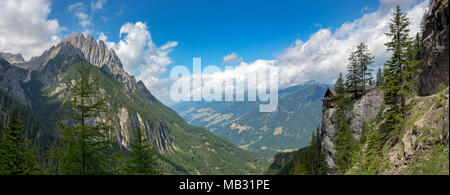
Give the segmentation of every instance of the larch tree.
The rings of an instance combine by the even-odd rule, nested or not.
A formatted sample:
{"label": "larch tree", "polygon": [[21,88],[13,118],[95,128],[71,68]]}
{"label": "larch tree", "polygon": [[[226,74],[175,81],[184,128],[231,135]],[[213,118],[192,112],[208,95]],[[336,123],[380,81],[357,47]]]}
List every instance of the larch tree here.
{"label": "larch tree", "polygon": [[106,105],[106,98],[100,96],[97,92],[91,73],[93,68],[82,61],[78,68],[79,78],[70,89],[69,102],[66,116],[61,120],[57,121],[60,134],[56,144],[53,148],[53,158],[56,160],[57,174],[85,175],[90,174],[111,174],[114,164],[114,138],[111,131],[110,121]]}

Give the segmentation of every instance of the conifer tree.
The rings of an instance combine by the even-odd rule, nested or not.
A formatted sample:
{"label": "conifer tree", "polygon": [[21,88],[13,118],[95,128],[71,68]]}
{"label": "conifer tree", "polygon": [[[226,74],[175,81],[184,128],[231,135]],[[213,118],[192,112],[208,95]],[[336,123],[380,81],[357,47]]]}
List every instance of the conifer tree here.
{"label": "conifer tree", "polygon": [[373,71],[370,67],[374,62],[374,58],[371,54],[369,50],[367,45],[362,42],[358,45],[356,52],[356,53],[358,64],[359,71],[361,82],[359,83],[365,94],[365,87],[371,83],[373,79],[372,76],[371,72]]}
{"label": "conifer tree", "polygon": [[349,57],[348,60],[347,70],[346,81],[345,83],[346,87],[349,91],[353,91],[355,93],[359,88],[362,81],[362,76],[361,78],[360,70],[357,53],[356,52],[352,52]]}
{"label": "conifer tree", "polygon": [[25,135],[25,131],[23,126],[19,120],[13,115],[9,123],[7,128],[3,129],[1,134],[0,141],[0,175],[21,175],[38,174],[40,170],[39,169],[39,165],[37,159],[37,148],[32,146],[32,141],[27,139]]}
{"label": "conifer tree", "polygon": [[344,174],[348,169],[352,167],[353,163],[353,156],[357,148],[356,142],[351,131],[350,126],[347,119],[342,111],[337,111],[334,119],[336,122],[336,134],[334,139],[336,152],[335,155],[335,166],[337,174]]}
{"label": "conifer tree", "polygon": [[384,126],[385,134],[399,128],[404,115],[403,109],[406,101],[405,93],[404,89],[405,75],[403,71],[408,68],[408,53],[407,51],[411,43],[411,39],[409,36],[409,31],[408,26],[410,23],[407,17],[397,5],[394,16],[391,20],[389,32],[385,35],[391,38],[389,42],[385,43],[387,50],[393,52],[392,56],[385,65],[384,74],[384,82],[385,94],[384,99],[385,103],[389,108],[385,116],[386,121]]}
{"label": "conifer tree", "polygon": [[156,151],[154,147],[148,141],[145,137],[140,128],[135,130],[135,133],[131,143],[130,144],[130,150],[126,164],[125,171],[127,174],[150,175],[155,175],[160,173],[157,167],[157,160],[158,160]]}
{"label": "conifer tree", "polygon": [[380,166],[382,154],[381,152],[382,146],[382,136],[380,132],[379,133],[379,128],[371,127],[371,130],[369,131],[369,135],[367,135],[367,146],[362,156],[361,168],[361,172],[365,174],[372,174],[370,175],[378,174],[378,169]]}
{"label": "conifer tree", "polygon": [[301,149],[300,154],[294,163],[294,167],[289,171],[289,174],[294,175],[326,175],[328,170],[325,160],[325,155],[322,150],[318,134],[314,135],[314,133],[311,138],[311,146]]}
{"label": "conifer tree", "polygon": [[76,82],[70,89],[69,104],[67,109],[68,113],[63,119],[57,122],[61,134],[56,146],[52,148],[53,156],[57,163],[57,174],[73,174],[77,175],[96,174],[111,174],[114,162],[114,143],[106,107],[106,97],[100,98],[96,93],[97,91],[92,80],[91,75],[92,68],[83,61],[78,68],[79,78]]}
{"label": "conifer tree", "polygon": [[344,91],[345,87],[344,84],[345,82],[342,76],[342,72],[340,72],[339,76],[335,83],[335,87],[336,91]]}
{"label": "conifer tree", "polygon": [[311,140],[311,145],[313,153],[312,168],[311,168],[313,176],[314,175],[326,175],[328,170],[325,160],[325,155],[322,149],[321,142],[320,143],[318,132],[317,132],[315,136],[313,133]]}
{"label": "conifer tree", "polygon": [[372,70],[369,66],[374,63],[373,59],[374,59],[369,50],[367,45],[361,42],[357,47],[356,51],[351,53],[348,59],[349,63],[347,67],[348,72],[347,77],[347,86],[350,91],[353,91],[353,95],[354,94],[362,89],[365,93],[365,86],[372,83],[372,78],[371,74]]}
{"label": "conifer tree", "polygon": [[383,70],[382,68],[379,68],[377,72],[376,79],[376,86],[379,87],[383,86],[384,83]]}

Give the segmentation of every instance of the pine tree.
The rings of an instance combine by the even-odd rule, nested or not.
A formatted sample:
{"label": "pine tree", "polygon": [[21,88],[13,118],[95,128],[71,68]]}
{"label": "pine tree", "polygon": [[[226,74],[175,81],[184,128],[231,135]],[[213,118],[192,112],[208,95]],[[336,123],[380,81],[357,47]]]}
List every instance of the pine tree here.
{"label": "pine tree", "polygon": [[343,91],[345,90],[345,86],[344,84],[345,82],[342,76],[342,72],[340,72],[339,76],[335,83],[335,87],[336,91],[341,92],[339,91]]}
{"label": "pine tree", "polygon": [[348,90],[353,92],[354,93],[360,89],[360,84],[362,81],[362,77],[361,77],[359,64],[358,57],[356,52],[352,52],[349,57],[348,59],[347,72],[345,85]]}
{"label": "pine tree", "polygon": [[423,62],[420,58],[420,37],[417,33],[414,41],[409,42],[406,52],[406,62],[402,72],[402,76],[403,80],[400,93],[399,93],[402,98],[402,114],[405,118],[409,109],[410,109],[406,103],[406,99],[413,97],[413,96],[417,90],[417,77],[421,70],[417,67]]}
{"label": "pine tree", "polygon": [[131,143],[130,144],[130,150],[126,164],[125,171],[128,174],[148,175],[152,175],[159,174],[159,171],[157,167],[157,160],[158,160],[156,151],[154,147],[146,140],[144,135],[139,128],[135,130],[135,133]]}
{"label": "pine tree", "polygon": [[2,134],[0,138],[0,175],[20,175],[39,174],[39,165],[37,159],[37,148],[32,146],[31,141],[26,138],[24,128],[20,121],[13,115],[9,123],[8,128],[4,129]]}
{"label": "pine tree", "polygon": [[56,160],[58,174],[73,174],[77,175],[96,174],[107,174],[111,173],[114,165],[114,143],[106,107],[106,99],[97,96],[95,87],[91,78],[91,74],[92,68],[82,61],[80,67],[78,67],[79,78],[75,84],[70,88],[69,104],[67,109],[68,113],[63,119],[58,121],[57,124],[61,135],[56,145],[52,148],[53,153],[52,157]]}
{"label": "pine tree", "polygon": [[323,151],[319,137],[318,132],[317,132],[315,136],[313,133],[311,140],[311,146],[313,153],[312,168],[311,168],[313,176],[314,175],[326,175],[328,170],[325,159],[325,155]]}
{"label": "pine tree", "polygon": [[376,79],[376,86],[379,87],[383,86],[384,84],[383,69],[381,68],[379,68],[377,72]]}
{"label": "pine tree", "polygon": [[348,58],[349,63],[347,67],[348,72],[347,77],[347,82],[346,84],[349,90],[353,92],[354,95],[358,95],[357,92],[362,90],[365,94],[365,86],[371,84],[373,80],[371,74],[372,70],[369,66],[374,63],[373,62],[374,57],[373,57],[368,49],[368,46],[361,42],[357,47],[356,51],[352,52]]}
{"label": "pine tree", "polygon": [[378,174],[378,170],[381,165],[380,166],[382,155],[381,151],[382,149],[382,136],[378,128],[372,127],[371,128],[369,132],[369,135],[367,135],[367,146],[362,156],[361,169],[362,174],[369,174],[371,175]]}
{"label": "pine tree", "polygon": [[353,156],[357,148],[356,142],[351,131],[348,121],[342,111],[337,111],[334,117],[334,121],[336,121],[336,134],[334,139],[336,152],[335,157],[336,161],[335,162],[336,174],[345,174],[347,170],[351,168],[353,164]]}
{"label": "pine tree", "polygon": [[365,87],[371,83],[373,79],[372,76],[371,72],[373,71],[370,67],[374,62],[374,58],[371,54],[369,50],[367,45],[362,42],[358,45],[356,52],[357,60],[359,64],[359,72],[361,80],[359,84],[365,93]]}
{"label": "pine tree", "polygon": [[385,43],[387,50],[393,52],[391,59],[385,64],[384,75],[384,82],[385,94],[384,98],[385,104],[389,106],[389,108],[386,114],[386,121],[384,125],[385,134],[399,128],[401,126],[401,122],[404,116],[403,108],[406,101],[404,94],[403,87],[405,80],[403,72],[407,67],[408,57],[407,50],[411,43],[411,40],[409,36],[409,31],[408,27],[409,23],[408,19],[405,14],[401,11],[399,6],[396,7],[395,15],[390,24],[390,31],[385,35],[391,38],[390,42]]}

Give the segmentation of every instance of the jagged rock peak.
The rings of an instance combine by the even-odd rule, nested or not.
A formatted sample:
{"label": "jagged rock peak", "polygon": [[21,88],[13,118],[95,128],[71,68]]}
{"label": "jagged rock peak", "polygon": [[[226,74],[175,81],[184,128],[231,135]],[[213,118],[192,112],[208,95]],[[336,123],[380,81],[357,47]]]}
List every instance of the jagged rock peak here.
{"label": "jagged rock peak", "polygon": [[123,67],[121,63],[119,58],[113,49],[109,49],[104,42],[105,41],[99,40],[98,44],[94,37],[88,35],[86,38],[83,34],[79,35],[75,32],[61,42],[69,42],[73,44],[77,48],[81,50],[84,55],[85,59],[94,65],[101,67],[105,65],[112,69],[118,68],[122,69]]}
{"label": "jagged rock peak", "polygon": [[24,63],[25,61],[23,57],[20,53],[16,54],[0,52],[0,58],[2,58],[6,60],[7,61],[12,64],[19,63]]}

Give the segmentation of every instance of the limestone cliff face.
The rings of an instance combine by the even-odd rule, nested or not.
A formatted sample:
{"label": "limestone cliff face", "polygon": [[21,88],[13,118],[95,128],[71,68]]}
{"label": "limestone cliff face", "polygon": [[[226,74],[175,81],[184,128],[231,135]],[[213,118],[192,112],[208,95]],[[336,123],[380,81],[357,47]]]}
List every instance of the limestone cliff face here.
{"label": "limestone cliff face", "polygon": [[[410,108],[401,129],[389,135],[387,140],[383,142],[380,140],[382,144],[381,155],[376,174],[449,174],[448,160],[449,134],[449,117],[448,113],[449,107],[449,90],[448,88],[430,96],[417,96],[407,101]],[[378,89],[369,92],[354,103],[352,110],[344,113],[356,140],[360,141],[363,134],[364,123],[370,123],[374,128],[367,129],[366,135],[375,130],[383,131],[381,125],[384,121],[385,108],[383,105],[383,91]],[[336,134],[334,117],[336,110],[335,108],[324,110],[322,122],[318,129],[320,141],[326,158],[326,162],[329,169],[328,174],[335,174],[335,141],[334,139]],[[357,160],[353,164],[351,169],[346,172],[346,174],[368,174],[361,169],[365,152],[368,146],[367,142],[359,142],[359,144]],[[379,118],[378,123],[374,124],[372,119]]]}
{"label": "limestone cliff face", "polygon": [[449,10],[447,0],[435,0],[430,7],[428,12],[426,15],[426,21],[425,28],[423,33],[421,55],[424,61],[419,67],[423,71],[419,76],[418,86],[420,95],[430,95],[437,92],[441,83],[445,84],[447,87],[449,84],[449,42],[448,38],[449,34]]}
{"label": "limestone cliff face", "polygon": [[[377,114],[382,107],[384,94],[382,90],[378,89],[373,89],[356,101],[353,105],[353,107],[350,112],[346,112],[345,115],[350,125],[353,135],[356,140],[360,140],[362,133],[364,125],[369,120],[375,118]],[[329,170],[329,174],[334,174],[335,160],[335,144],[334,138],[336,133],[335,124],[338,122],[333,119],[337,108],[331,108],[324,110],[322,120],[322,121],[318,129],[319,137],[323,149],[325,154],[326,162],[328,166]]]}
{"label": "limestone cliff face", "polygon": [[83,34],[79,35],[77,34],[73,34],[68,37],[61,42],[68,42],[77,48],[80,49],[83,54],[85,59],[91,63],[101,68],[106,67],[109,72],[123,80],[126,79],[130,76],[124,72],[122,63],[119,58],[116,54],[114,50],[107,47],[105,43],[101,40],[97,42],[92,36],[87,36],[86,38]]}

